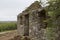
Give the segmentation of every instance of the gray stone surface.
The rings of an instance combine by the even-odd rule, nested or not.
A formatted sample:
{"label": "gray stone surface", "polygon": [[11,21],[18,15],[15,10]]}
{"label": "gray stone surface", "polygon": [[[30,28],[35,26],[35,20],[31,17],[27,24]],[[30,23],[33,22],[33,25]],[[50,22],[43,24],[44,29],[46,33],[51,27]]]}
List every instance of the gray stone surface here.
{"label": "gray stone surface", "polygon": [[[18,33],[19,33],[19,35],[29,36],[32,40],[45,40],[45,22],[43,22],[46,19],[46,11],[43,9],[39,7],[37,7],[41,5],[38,5],[38,3],[36,2],[32,4],[30,7],[28,7],[28,9],[25,10],[24,12],[21,13],[17,16],[17,28],[18,28]],[[30,7],[32,7],[30,11]],[[25,12],[26,10],[28,10],[27,12]],[[34,4],[34,7],[33,7]],[[36,4],[36,5],[35,4]],[[28,9],[29,9],[29,10]]]}
{"label": "gray stone surface", "polygon": [[[45,35],[44,32],[45,32],[45,30],[43,25],[45,25],[43,21],[44,21],[45,18],[44,16],[46,16],[46,13],[44,12],[45,11],[43,8],[42,10],[34,10],[34,11],[33,10],[28,13],[24,15],[23,14],[18,17],[18,30],[20,35],[29,36],[32,40],[45,40]],[[20,22],[22,22],[22,24]],[[23,16],[25,16],[23,17]],[[23,15],[23,16],[22,15]],[[22,17],[22,18],[21,17]]]}

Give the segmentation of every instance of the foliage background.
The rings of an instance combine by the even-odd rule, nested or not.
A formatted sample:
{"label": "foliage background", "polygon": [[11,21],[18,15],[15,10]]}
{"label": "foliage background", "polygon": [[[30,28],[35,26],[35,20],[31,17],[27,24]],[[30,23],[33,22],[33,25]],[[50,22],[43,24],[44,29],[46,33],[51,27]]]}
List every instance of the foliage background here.
{"label": "foliage background", "polygon": [[[48,20],[47,23],[48,23],[47,28],[46,28],[46,36],[47,36],[47,40],[59,40],[59,35],[58,32],[60,28],[60,26],[59,26],[60,24],[59,23],[60,21],[59,22],[57,22],[58,21],[58,19],[60,19],[60,18],[58,18],[60,16],[60,0],[51,0],[49,2],[50,3],[50,6],[47,7],[46,9],[48,13],[48,15],[50,18],[47,19]],[[58,19],[57,18],[58,18]],[[59,24],[59,25],[58,24]]]}

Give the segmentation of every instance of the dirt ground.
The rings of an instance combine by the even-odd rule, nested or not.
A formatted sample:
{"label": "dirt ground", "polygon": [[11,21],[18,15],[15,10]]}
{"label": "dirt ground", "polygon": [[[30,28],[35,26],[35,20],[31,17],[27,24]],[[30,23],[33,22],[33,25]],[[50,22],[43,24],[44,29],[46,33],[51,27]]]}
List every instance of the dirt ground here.
{"label": "dirt ground", "polygon": [[0,40],[8,40],[12,38],[15,38],[13,37],[17,35],[17,31],[15,30],[13,31],[11,31],[0,33]]}

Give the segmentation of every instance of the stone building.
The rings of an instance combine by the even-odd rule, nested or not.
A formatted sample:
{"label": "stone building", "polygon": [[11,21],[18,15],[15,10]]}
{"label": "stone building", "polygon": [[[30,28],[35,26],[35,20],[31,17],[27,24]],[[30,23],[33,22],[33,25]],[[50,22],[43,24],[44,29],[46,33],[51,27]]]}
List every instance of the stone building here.
{"label": "stone building", "polygon": [[46,25],[47,25],[45,21],[46,19],[46,11],[43,9],[41,7],[39,3],[40,2],[35,1],[37,2],[35,2],[32,4],[25,10],[17,16],[17,26],[19,35],[28,36],[33,40],[45,40],[45,31]]}

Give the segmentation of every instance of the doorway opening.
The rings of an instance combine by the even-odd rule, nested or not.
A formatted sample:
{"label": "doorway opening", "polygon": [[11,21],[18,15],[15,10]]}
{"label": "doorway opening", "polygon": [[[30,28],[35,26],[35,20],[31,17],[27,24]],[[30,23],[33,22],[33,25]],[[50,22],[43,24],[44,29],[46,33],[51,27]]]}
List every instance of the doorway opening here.
{"label": "doorway opening", "polygon": [[29,14],[28,14],[26,15],[25,16],[25,22],[24,25],[25,23],[24,27],[25,25],[24,30],[24,36],[29,36]]}

